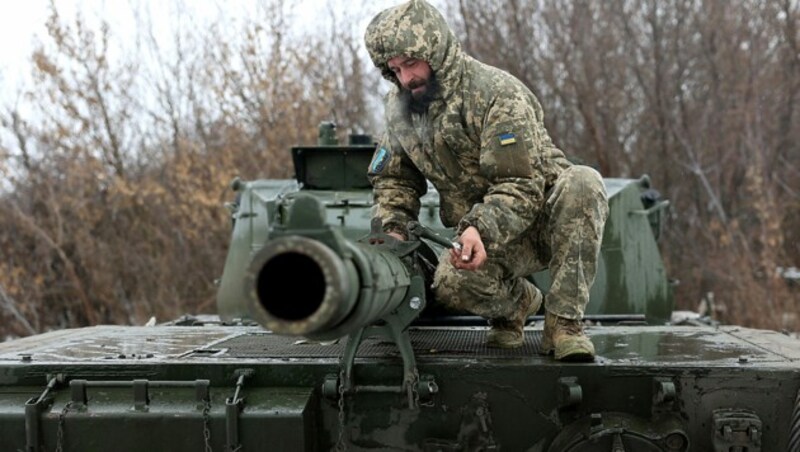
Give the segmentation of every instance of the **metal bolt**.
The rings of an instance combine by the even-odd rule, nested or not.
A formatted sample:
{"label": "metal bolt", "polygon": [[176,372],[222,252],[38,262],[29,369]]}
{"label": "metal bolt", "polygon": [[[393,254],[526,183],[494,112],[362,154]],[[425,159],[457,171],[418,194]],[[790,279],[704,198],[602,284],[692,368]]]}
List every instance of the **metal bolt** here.
{"label": "metal bolt", "polygon": [[21,360],[24,362],[28,362],[32,361],[32,355],[29,353],[22,353],[24,354],[20,354]]}
{"label": "metal bolt", "polygon": [[665,441],[667,446],[670,450],[683,450],[685,444],[685,440],[682,435],[677,433],[673,433],[668,436]]}
{"label": "metal bolt", "polygon": [[738,360],[740,364],[741,363],[744,364],[744,363],[748,363],[749,360],[747,356],[740,356]]}
{"label": "metal bolt", "polygon": [[409,305],[413,310],[417,310],[420,309],[422,303],[420,297],[414,297],[410,298],[410,301]]}

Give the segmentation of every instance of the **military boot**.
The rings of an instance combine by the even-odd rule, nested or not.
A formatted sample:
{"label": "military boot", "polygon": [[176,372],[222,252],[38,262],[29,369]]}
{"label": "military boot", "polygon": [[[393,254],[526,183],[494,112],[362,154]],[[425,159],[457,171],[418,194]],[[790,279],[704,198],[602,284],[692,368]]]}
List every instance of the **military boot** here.
{"label": "military boot", "polygon": [[545,354],[553,353],[556,360],[571,361],[591,361],[594,359],[595,351],[593,344],[583,331],[583,323],[579,320],[575,320],[562,317],[553,314],[548,311],[545,316],[545,322],[540,353]]}
{"label": "military boot", "polygon": [[490,323],[491,327],[487,335],[487,346],[495,348],[516,348],[521,346],[524,342],[524,327],[527,317],[536,313],[541,305],[543,297],[538,288],[525,280],[523,296],[521,302],[521,308],[513,318],[503,319],[490,319]]}

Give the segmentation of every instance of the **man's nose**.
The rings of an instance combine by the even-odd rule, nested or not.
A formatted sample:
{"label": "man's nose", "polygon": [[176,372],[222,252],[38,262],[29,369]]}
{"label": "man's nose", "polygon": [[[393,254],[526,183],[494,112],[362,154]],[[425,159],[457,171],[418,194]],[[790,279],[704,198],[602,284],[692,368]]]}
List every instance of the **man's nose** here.
{"label": "man's nose", "polygon": [[402,69],[398,71],[397,75],[399,82],[400,80],[401,85],[405,86],[410,82],[413,77],[410,72],[410,71]]}

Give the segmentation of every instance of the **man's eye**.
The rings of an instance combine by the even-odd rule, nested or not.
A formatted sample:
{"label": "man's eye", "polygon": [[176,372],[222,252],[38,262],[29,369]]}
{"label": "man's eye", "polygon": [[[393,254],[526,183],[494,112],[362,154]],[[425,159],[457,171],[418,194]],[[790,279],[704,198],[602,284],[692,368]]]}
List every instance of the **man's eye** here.
{"label": "man's eye", "polygon": [[410,68],[411,67],[415,66],[417,64],[418,60],[408,60],[405,64],[405,66]]}

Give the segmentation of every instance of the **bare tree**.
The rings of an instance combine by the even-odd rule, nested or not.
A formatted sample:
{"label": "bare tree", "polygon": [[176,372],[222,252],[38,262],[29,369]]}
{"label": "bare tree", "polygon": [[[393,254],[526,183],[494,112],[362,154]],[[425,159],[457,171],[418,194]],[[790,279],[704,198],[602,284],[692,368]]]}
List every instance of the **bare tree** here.
{"label": "bare tree", "polygon": [[[501,5],[479,0],[468,2],[453,0],[450,6],[460,14],[457,21],[468,53],[517,74],[540,97],[545,108],[548,127],[555,140],[570,156],[598,167],[605,175],[635,177],[647,172],[675,206],[664,249],[673,274],[682,281],[678,297],[687,308],[711,291],[726,309],[725,320],[744,321],[754,326],[787,327],[785,313],[798,311],[785,283],[776,277],[776,268],[800,259],[796,244],[798,210],[797,131],[798,66],[798,3],[788,0],[775,2],[704,0],[622,0],[613,2],[520,0]],[[752,315],[752,303],[763,303],[762,315]]]}
{"label": "bare tree", "polygon": [[357,15],[344,15],[323,34],[291,33],[292,4],[282,0],[262,2],[258,11],[233,25],[222,17],[203,24],[176,3],[176,27],[169,43],[152,30],[146,9],[134,11],[140,23],[140,34],[126,42],[125,51],[119,51],[122,44],[103,21],[94,27],[79,14],[74,19],[63,18],[53,1],[45,35],[32,57],[35,85],[17,104],[0,107],[0,127],[15,142],[0,154],[0,171],[16,174],[0,197],[0,245],[3,251],[0,280],[4,295],[0,317],[0,333],[28,334],[50,328],[101,323],[140,323],[151,317],[170,318],[186,312],[213,312],[216,287],[212,284],[221,272],[230,232],[224,203],[230,195],[227,185],[235,177],[290,177],[290,146],[315,142],[319,121],[334,118],[343,130],[371,128],[373,119],[357,34],[346,24]]}

